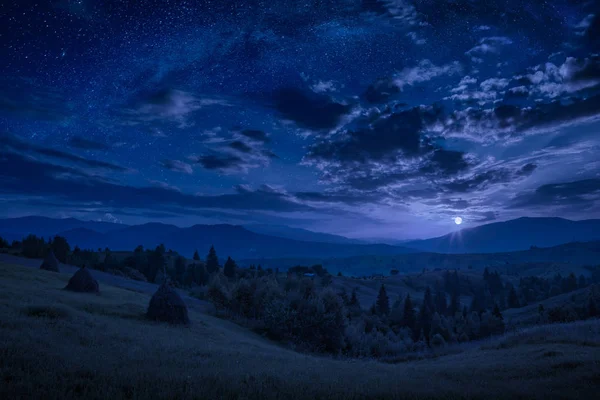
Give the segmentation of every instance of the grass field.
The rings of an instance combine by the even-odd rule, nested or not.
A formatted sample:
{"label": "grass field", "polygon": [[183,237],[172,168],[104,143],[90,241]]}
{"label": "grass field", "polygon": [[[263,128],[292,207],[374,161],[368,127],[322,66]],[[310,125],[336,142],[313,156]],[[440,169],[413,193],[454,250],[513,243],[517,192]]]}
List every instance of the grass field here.
{"label": "grass field", "polygon": [[143,319],[150,295],[101,285],[101,295],[78,294],[62,291],[69,276],[14,265],[0,264],[0,399],[67,399],[71,398],[104,399],[187,398],[214,399],[476,399],[504,398],[509,399],[594,398],[600,387],[600,322],[592,321],[534,328],[466,347],[459,353],[431,359],[395,364],[385,364],[367,360],[347,360],[303,355],[281,347],[232,323],[212,317],[190,306],[191,327],[184,328],[149,322]]}

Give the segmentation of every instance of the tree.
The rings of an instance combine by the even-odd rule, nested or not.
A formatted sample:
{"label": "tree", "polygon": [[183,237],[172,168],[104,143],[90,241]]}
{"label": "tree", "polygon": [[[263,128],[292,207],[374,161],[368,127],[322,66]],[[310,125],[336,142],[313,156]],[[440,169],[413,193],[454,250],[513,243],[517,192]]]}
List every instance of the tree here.
{"label": "tree", "polygon": [[572,273],[568,276],[566,285],[567,289],[567,292],[570,292],[578,289],[578,284],[577,279],[574,273]]}
{"label": "tree", "polygon": [[384,285],[382,284],[379,291],[376,302],[376,309],[378,313],[382,315],[386,315],[389,314],[390,308],[389,303],[389,299]]}
{"label": "tree", "polygon": [[448,314],[449,316],[453,316],[458,312],[461,310],[460,298],[457,291],[455,291],[452,295],[450,304],[448,308]]}
{"label": "tree", "polygon": [[598,310],[595,302],[593,297],[590,295],[588,306],[588,316],[590,317],[594,317],[598,316]]}
{"label": "tree", "polygon": [[183,283],[184,281],[185,274],[187,265],[186,259],[182,256],[178,256],[175,261],[175,278],[178,282]]}
{"label": "tree", "polygon": [[509,308],[519,308],[520,306],[519,300],[516,291],[514,287],[511,287],[508,297],[507,302]]}
{"label": "tree", "polygon": [[147,266],[146,271],[142,271],[146,276],[150,282],[155,282],[158,272],[162,270],[163,276],[166,264],[166,260],[164,254],[164,246],[157,246],[155,250],[149,252],[148,257],[148,262]]}
{"label": "tree", "polygon": [[206,268],[207,272],[211,274],[217,272],[219,269],[219,263],[217,254],[215,249],[213,245],[211,247],[208,254],[206,258]]}
{"label": "tree", "polygon": [[360,309],[360,304],[358,299],[356,289],[353,289],[350,300],[349,304],[350,306],[359,307]]}
{"label": "tree", "polygon": [[224,275],[231,279],[235,278],[237,266],[234,260],[230,258],[229,256],[224,265],[224,267],[223,271]]}
{"label": "tree", "polygon": [[579,288],[584,288],[588,285],[587,284],[585,276],[581,275],[580,275],[578,279],[578,284]]}
{"label": "tree", "polygon": [[437,312],[441,315],[445,315],[447,312],[447,300],[446,295],[443,291],[439,285],[436,289],[435,295],[434,298],[435,308]]}
{"label": "tree", "polygon": [[196,249],[193,255],[193,260],[196,261],[200,261],[200,257],[198,252]]}
{"label": "tree", "polygon": [[29,234],[22,242],[22,252],[24,257],[31,258],[42,258],[46,256],[47,250],[47,245],[43,237],[39,237]]}
{"label": "tree", "polygon": [[426,302],[424,302],[419,312],[419,325],[425,339],[428,344],[429,344],[431,329],[431,325],[432,311],[429,307]]}
{"label": "tree", "polygon": [[10,246],[8,242],[9,241],[7,241],[1,237],[0,238],[0,248],[9,248]]}
{"label": "tree", "polygon": [[409,328],[414,331],[416,326],[416,318],[414,308],[409,294],[405,297],[402,326]]}
{"label": "tree", "polygon": [[435,312],[435,305],[431,291],[430,287],[427,287],[425,291],[423,303],[429,310],[431,313]]}
{"label": "tree", "polygon": [[492,315],[500,319],[501,320],[503,320],[503,317],[501,312],[500,311],[498,304],[495,304],[493,310]]}
{"label": "tree", "polygon": [[71,250],[70,246],[65,238],[57,235],[52,242],[51,248],[55,255],[58,260],[63,263],[66,263],[69,254]]}

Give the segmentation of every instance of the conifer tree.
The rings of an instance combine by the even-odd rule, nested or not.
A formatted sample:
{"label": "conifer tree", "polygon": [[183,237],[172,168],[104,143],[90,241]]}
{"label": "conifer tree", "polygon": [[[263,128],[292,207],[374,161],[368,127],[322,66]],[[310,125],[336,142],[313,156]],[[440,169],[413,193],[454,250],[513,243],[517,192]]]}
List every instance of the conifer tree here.
{"label": "conifer tree", "polygon": [[496,317],[500,319],[501,320],[503,320],[503,317],[501,312],[500,311],[498,304],[495,304],[493,310],[492,314]]}
{"label": "conifer tree", "polygon": [[235,277],[236,273],[237,266],[234,260],[229,257],[228,258],[226,262],[225,262],[223,271],[224,275],[231,279]]}
{"label": "conifer tree", "polygon": [[206,268],[207,272],[211,274],[219,270],[219,263],[217,254],[215,249],[213,245],[211,247],[208,254],[206,258]]}
{"label": "conifer tree", "polygon": [[200,259],[200,258],[199,254],[197,250],[196,249],[193,256],[193,260],[195,261],[199,261]]}
{"label": "conifer tree", "polygon": [[591,296],[590,295],[588,306],[588,313],[589,317],[594,317],[598,316],[598,310],[595,302],[593,297]]}
{"label": "conifer tree", "polygon": [[508,297],[507,302],[509,308],[516,308],[520,307],[519,300],[516,291],[514,287],[511,287]]}
{"label": "conifer tree", "polygon": [[360,307],[360,305],[359,301],[357,297],[356,289],[352,289],[354,290],[352,291],[349,305],[352,306],[356,307]]}
{"label": "conifer tree", "polygon": [[447,312],[447,306],[448,308],[446,295],[439,285],[438,286],[436,290],[434,299],[435,307],[436,311],[441,315],[445,315]]}
{"label": "conifer tree", "polygon": [[380,288],[376,303],[376,311],[382,315],[386,315],[389,314],[390,308],[389,303],[389,299],[385,289],[385,286],[382,284]]}
{"label": "conifer tree", "polygon": [[414,308],[409,294],[405,297],[403,317],[402,326],[407,327],[414,331],[416,326],[416,318]]}
{"label": "conifer tree", "polygon": [[435,305],[431,291],[430,287],[427,287],[425,291],[424,297],[423,304],[426,305],[430,312],[435,312]]}
{"label": "conifer tree", "polygon": [[459,293],[455,291],[452,296],[451,299],[450,305],[448,308],[448,315],[450,316],[454,316],[457,311],[458,313],[461,309],[460,306],[461,306],[460,302],[460,298],[458,294]]}

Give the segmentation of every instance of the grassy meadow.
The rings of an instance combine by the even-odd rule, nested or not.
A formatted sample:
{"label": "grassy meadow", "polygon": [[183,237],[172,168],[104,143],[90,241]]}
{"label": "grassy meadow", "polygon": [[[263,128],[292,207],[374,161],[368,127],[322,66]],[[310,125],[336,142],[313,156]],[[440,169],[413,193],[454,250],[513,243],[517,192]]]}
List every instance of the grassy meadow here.
{"label": "grassy meadow", "polygon": [[98,399],[365,399],[548,399],[552,398],[577,399],[594,398],[600,388],[600,324],[599,320],[543,326],[513,332],[504,336],[451,349],[434,358],[391,364],[368,360],[344,359],[300,354],[282,347],[230,322],[210,316],[193,304],[189,305],[191,327],[178,327],[146,321],[143,317],[151,295],[102,285],[100,295],[72,293],[62,290],[69,278],[69,274],[58,274],[16,265],[0,264],[0,397],[8,399],[66,399],[75,398]]}

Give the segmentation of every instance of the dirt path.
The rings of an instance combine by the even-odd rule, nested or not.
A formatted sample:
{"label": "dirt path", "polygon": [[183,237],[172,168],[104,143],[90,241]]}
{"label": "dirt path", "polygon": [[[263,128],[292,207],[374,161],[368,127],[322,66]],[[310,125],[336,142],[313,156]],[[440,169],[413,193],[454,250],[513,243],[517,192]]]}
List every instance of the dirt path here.
{"label": "dirt path", "polygon": [[[90,269],[92,274],[100,284],[104,284],[151,295],[157,290],[158,284],[138,281],[118,276],[92,269]],[[0,263],[5,263],[24,266],[32,268],[39,268],[43,260],[41,259],[31,259],[5,254],[0,254]],[[196,309],[203,312],[210,310],[212,306],[209,302],[197,299],[188,295],[183,290],[178,291],[188,306],[192,306]],[[61,273],[73,275],[80,267],[60,263],[60,269]]]}

